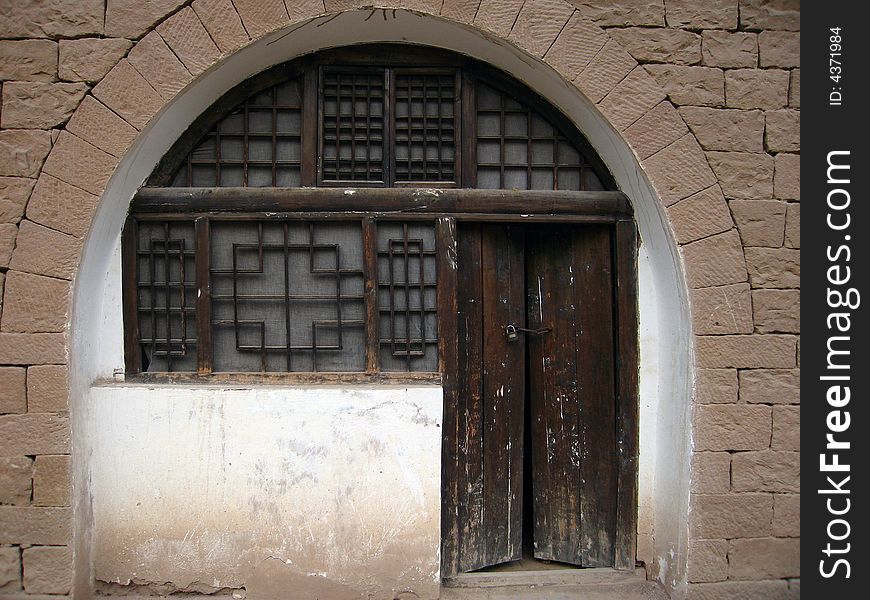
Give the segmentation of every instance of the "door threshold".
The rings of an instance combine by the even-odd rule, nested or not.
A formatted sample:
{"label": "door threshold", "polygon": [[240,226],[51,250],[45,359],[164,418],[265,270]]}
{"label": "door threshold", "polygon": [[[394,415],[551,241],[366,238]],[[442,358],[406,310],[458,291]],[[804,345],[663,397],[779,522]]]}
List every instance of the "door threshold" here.
{"label": "door threshold", "polygon": [[513,570],[507,571],[463,573],[442,580],[442,588],[488,588],[512,586],[559,586],[563,585],[578,586],[587,586],[618,585],[646,581],[645,569],[639,567],[631,571],[626,571],[609,568],[567,568],[561,569]]}

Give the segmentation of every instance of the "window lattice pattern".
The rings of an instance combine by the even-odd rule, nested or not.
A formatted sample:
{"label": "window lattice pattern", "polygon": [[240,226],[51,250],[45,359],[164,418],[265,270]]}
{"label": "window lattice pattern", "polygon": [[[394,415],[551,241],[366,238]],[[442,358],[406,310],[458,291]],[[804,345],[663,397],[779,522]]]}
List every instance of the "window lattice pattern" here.
{"label": "window lattice pattern", "polygon": [[454,73],[442,74],[397,74],[395,92],[395,180],[400,182],[419,181],[455,181],[455,140],[454,109],[456,86],[456,77]]}
{"label": "window lattice pattern", "polygon": [[382,222],[378,224],[378,272],[380,325],[379,330],[381,371],[438,371],[436,305],[436,267],[434,226],[430,223],[404,223]]}
{"label": "window lattice pattern", "polygon": [[190,154],[174,177],[173,186],[214,187],[292,187],[301,185],[301,131],[302,105],[300,80],[294,79],[270,88],[248,99],[219,121]]}
{"label": "window lattice pattern", "polygon": [[477,187],[487,189],[569,190],[604,190],[603,186],[592,168],[574,146],[556,128],[530,107],[519,103],[510,96],[479,81],[476,86],[477,112]]}
{"label": "window lattice pattern", "polygon": [[320,371],[365,371],[365,336],[363,314],[363,262],[361,226],[359,222],[304,222],[296,221],[212,222],[211,261],[214,372]]}
{"label": "window lattice pattern", "polygon": [[183,372],[196,370],[197,362],[195,252],[193,222],[147,221],[138,224],[136,253],[138,306],[140,333],[139,341],[143,359],[143,371],[160,372]]}
{"label": "window lattice pattern", "polygon": [[322,73],[322,122],[321,133],[322,155],[322,179],[326,181],[346,181],[383,182],[385,178],[384,158],[385,136],[385,69],[347,71],[325,69]]}

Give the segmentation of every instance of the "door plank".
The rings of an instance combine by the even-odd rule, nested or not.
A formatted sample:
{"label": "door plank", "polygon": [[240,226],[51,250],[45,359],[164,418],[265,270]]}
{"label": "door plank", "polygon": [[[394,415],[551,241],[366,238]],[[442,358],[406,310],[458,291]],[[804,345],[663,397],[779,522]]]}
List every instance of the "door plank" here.
{"label": "door plank", "polygon": [[637,282],[637,229],[634,221],[622,221],[616,224],[615,259],[617,273],[616,285],[617,351],[617,429],[620,441],[619,450],[617,517],[615,539],[615,569],[632,570],[635,566],[636,548],[637,514],[638,441],[639,381]]}
{"label": "door plank", "polygon": [[617,478],[617,450],[615,416],[614,335],[610,228],[597,226],[575,229],[573,240],[573,271],[577,329],[576,344],[580,440],[579,470],[581,511],[579,557],[582,565],[592,567],[612,566],[613,562],[613,538],[615,529]]}
{"label": "door plank", "polygon": [[484,488],[486,509],[484,521],[487,562],[496,564],[521,558],[522,544],[522,469],[525,347],[521,340],[509,342],[505,333],[506,324],[524,325],[524,274],[522,232],[519,228],[499,224],[482,226],[483,331]]}
{"label": "door plank", "polygon": [[542,559],[577,563],[577,536],[580,526],[579,472],[573,460],[579,446],[574,309],[574,297],[571,278],[571,229],[562,226],[537,229],[534,241],[527,246],[529,300],[528,305],[530,329],[550,329],[544,334],[529,339],[530,376],[533,381],[531,406],[533,413],[533,463],[535,471],[533,478],[535,509],[535,556]]}
{"label": "door plank", "polygon": [[460,528],[459,572],[475,570],[487,566],[482,535],[483,530],[484,506],[482,400],[482,319],[481,224],[462,224],[458,232],[459,291],[458,314],[458,333],[461,357],[458,380],[460,388],[459,401],[460,424],[459,431],[460,471],[460,500],[459,504]]}

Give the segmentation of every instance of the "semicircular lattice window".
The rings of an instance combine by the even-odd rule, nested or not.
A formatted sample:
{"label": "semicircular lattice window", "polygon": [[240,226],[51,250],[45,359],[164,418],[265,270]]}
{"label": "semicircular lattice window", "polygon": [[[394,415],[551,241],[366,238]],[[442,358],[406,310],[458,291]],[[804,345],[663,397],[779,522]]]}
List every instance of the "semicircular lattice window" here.
{"label": "semicircular lattice window", "polygon": [[[212,372],[438,372],[438,226],[435,217],[387,217],[403,207],[385,196],[380,210],[367,214],[365,188],[449,188],[589,192],[616,189],[613,179],[579,131],[562,114],[516,80],[463,56],[429,49],[385,46],[333,50],[274,67],[234,88],[195,121],[157,165],[136,200],[124,235],[128,373]],[[294,198],[293,188],[354,188],[296,210],[265,209],[252,188],[287,190],[281,199]],[[331,203],[353,197],[362,203],[339,214]],[[209,197],[224,199],[217,205],[202,202]],[[188,188],[189,195],[170,195],[179,188]]]}

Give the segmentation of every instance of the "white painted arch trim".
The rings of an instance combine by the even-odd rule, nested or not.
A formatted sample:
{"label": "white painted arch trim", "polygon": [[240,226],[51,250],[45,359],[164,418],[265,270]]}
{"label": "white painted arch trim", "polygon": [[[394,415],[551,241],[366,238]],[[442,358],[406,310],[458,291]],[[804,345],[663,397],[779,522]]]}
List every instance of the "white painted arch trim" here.
{"label": "white painted arch trim", "polygon": [[654,571],[677,598],[684,595],[686,582],[691,444],[691,405],[693,389],[693,343],[687,286],[680,256],[663,207],[631,148],[587,98],[550,68],[507,42],[470,27],[405,10],[385,11],[385,18],[370,18],[371,10],[359,10],[314,19],[268,35],[226,58],[193,81],[155,116],[121,161],[107,185],[86,240],[74,288],[70,336],[70,366],[77,594],[86,594],[91,571],[89,472],[92,417],[89,407],[89,391],[94,381],[107,379],[123,365],[122,324],[119,251],[121,231],[131,198],[162,156],[191,122],[229,89],[270,66],[328,47],[379,42],[404,42],[432,46],[462,53],[500,68],[530,86],[564,112],[588,138],[632,202],[641,237],[639,268],[641,383],[639,531],[653,536]]}

